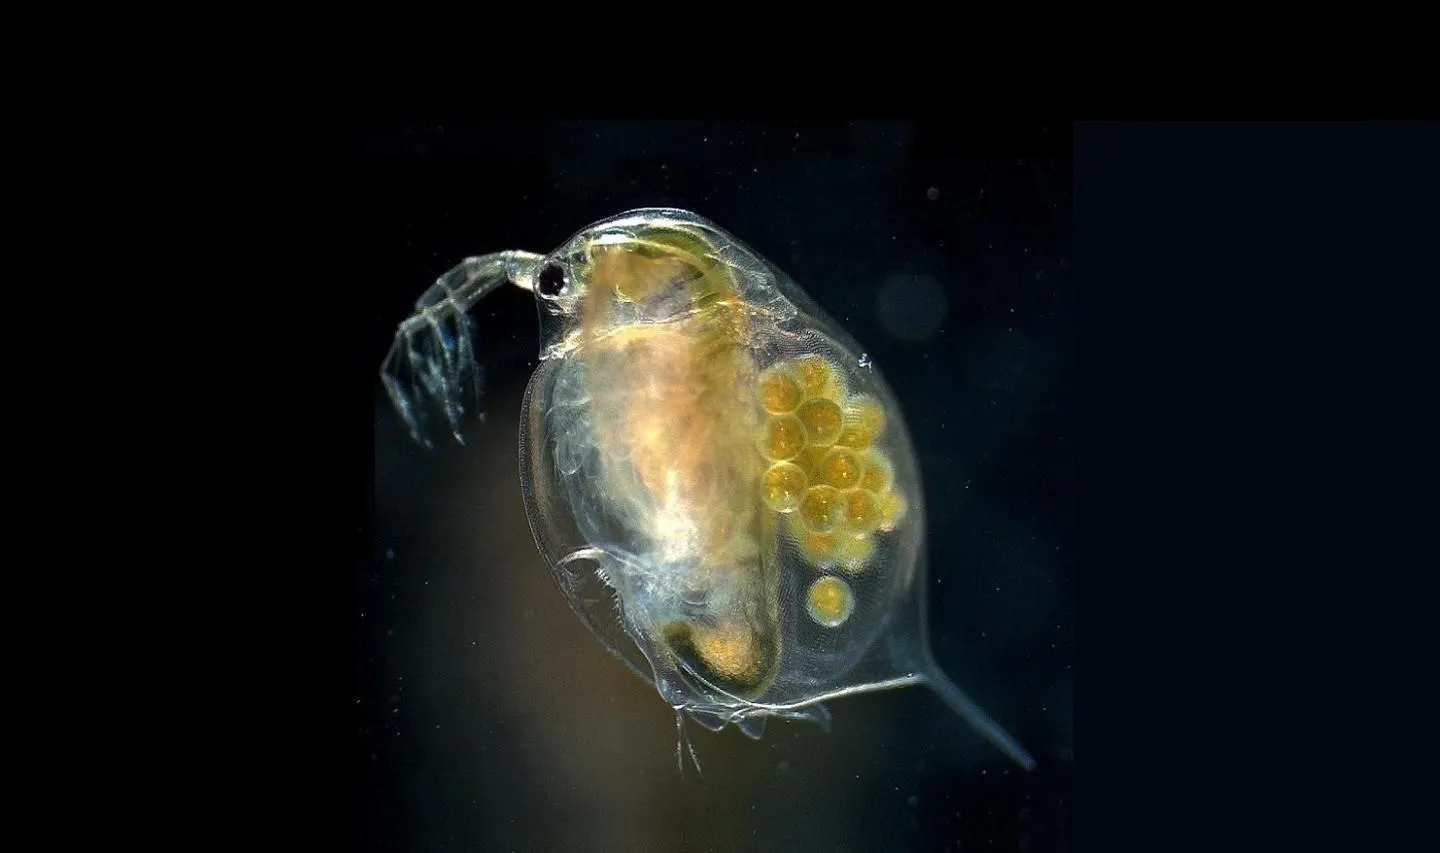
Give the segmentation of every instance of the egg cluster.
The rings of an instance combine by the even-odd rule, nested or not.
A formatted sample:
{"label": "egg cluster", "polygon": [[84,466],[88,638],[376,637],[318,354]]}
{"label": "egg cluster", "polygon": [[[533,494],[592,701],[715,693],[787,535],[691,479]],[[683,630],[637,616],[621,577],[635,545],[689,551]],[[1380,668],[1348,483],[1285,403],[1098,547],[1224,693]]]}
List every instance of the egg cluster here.
{"label": "egg cluster", "polygon": [[877,443],[886,425],[885,411],[880,402],[864,394],[849,394],[835,368],[820,356],[807,356],[777,364],[764,371],[759,378],[759,400],[766,414],[759,450],[769,464],[761,480],[762,497],[767,507],[788,517],[786,528],[807,560],[817,567],[836,566],[849,574],[864,570],[875,550],[874,534],[892,529],[905,512],[905,499],[895,488],[892,465]]}

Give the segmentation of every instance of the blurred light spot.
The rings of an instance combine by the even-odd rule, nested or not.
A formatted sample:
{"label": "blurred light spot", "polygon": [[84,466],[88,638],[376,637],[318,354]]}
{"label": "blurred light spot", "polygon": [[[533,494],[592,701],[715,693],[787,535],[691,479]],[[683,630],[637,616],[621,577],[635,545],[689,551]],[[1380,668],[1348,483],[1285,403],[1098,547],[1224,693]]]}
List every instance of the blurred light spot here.
{"label": "blurred light spot", "polygon": [[926,196],[931,201],[938,199],[939,191],[937,187],[932,186],[927,189]]}
{"label": "blurred light spot", "polygon": [[877,298],[877,313],[880,324],[891,337],[910,342],[922,342],[934,337],[943,325],[948,309],[948,302],[944,290],[932,276],[904,273],[893,273],[881,284]]}

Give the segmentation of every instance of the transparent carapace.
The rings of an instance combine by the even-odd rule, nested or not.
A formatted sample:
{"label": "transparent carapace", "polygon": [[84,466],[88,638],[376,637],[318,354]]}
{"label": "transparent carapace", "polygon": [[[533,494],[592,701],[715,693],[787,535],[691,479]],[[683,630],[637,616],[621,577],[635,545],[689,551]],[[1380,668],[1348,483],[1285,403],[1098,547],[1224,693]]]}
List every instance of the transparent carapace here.
{"label": "transparent carapace", "polygon": [[460,420],[480,402],[467,312],[482,296],[507,282],[534,292],[541,320],[541,362],[528,384],[521,421],[521,483],[534,538],[568,603],[600,639],[678,711],[715,730],[732,724],[757,739],[770,716],[828,723],[828,699],[910,685],[928,685],[996,746],[1028,770],[1033,759],[938,668],[930,652],[925,617],[924,507],[916,458],[900,407],[878,369],[851,338],[778,269],[705,218],[677,209],[639,209],[596,222],[546,256],[514,251],[467,259],[429,289],[400,329],[381,376],[416,440],[428,443],[433,413],[439,411],[458,439]]}

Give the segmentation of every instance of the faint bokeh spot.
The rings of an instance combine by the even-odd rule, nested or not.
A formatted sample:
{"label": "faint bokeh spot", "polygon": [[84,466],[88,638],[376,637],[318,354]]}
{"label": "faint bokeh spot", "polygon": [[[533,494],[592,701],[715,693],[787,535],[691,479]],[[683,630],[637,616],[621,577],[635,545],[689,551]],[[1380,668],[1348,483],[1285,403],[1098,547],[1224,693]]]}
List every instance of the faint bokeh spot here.
{"label": "faint bokeh spot", "polygon": [[877,315],[880,323],[887,333],[900,340],[911,342],[923,342],[935,336],[942,328],[948,309],[948,301],[944,290],[933,277],[921,274],[893,273],[881,284],[877,298]]}
{"label": "faint bokeh spot", "polygon": [[939,191],[937,187],[931,186],[926,190],[926,196],[931,202],[939,198]]}

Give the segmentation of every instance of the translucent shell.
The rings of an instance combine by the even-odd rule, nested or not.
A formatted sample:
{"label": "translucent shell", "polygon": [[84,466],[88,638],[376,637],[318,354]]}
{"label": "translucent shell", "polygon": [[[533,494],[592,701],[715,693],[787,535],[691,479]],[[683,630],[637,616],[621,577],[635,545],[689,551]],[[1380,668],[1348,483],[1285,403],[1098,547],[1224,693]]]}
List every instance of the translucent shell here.
{"label": "translucent shell", "polygon": [[922,492],[914,450],[895,396],[861,348],[779,270],[715,224],[686,211],[643,208],[587,226],[547,256],[514,252],[468,260],[432,289],[402,327],[383,374],[393,401],[422,441],[426,400],[439,405],[453,429],[465,407],[471,342],[457,317],[505,280],[535,292],[541,321],[541,361],[526,391],[521,433],[521,479],[534,538],[572,609],[606,645],[676,708],[713,729],[733,724],[757,738],[767,716],[828,721],[827,699],[924,683],[1016,762],[1031,767],[1031,758],[937,667],[926,639]]}

